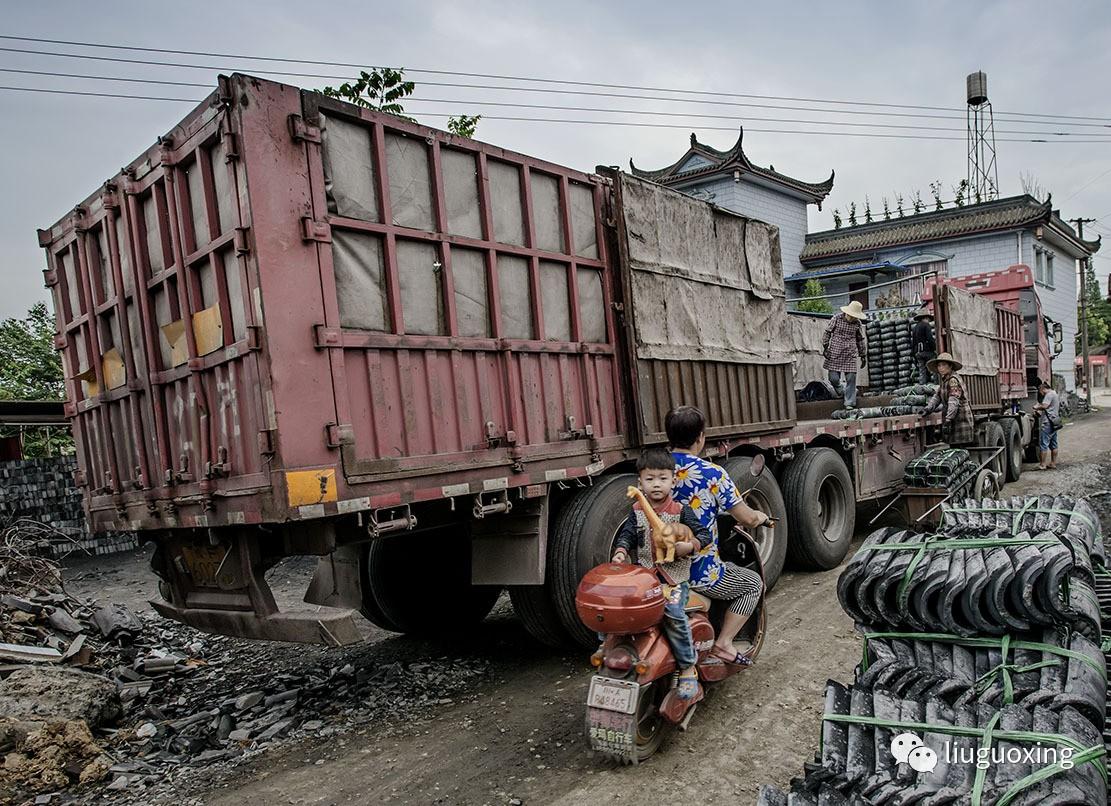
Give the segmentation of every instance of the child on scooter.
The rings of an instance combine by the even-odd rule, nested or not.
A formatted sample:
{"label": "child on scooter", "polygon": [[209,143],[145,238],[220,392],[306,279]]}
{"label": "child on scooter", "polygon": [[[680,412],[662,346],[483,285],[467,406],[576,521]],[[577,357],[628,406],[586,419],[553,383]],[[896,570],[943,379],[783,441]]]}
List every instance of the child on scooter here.
{"label": "child on scooter", "polygon": [[[689,584],[692,555],[712,542],[711,532],[700,524],[696,515],[689,505],[679,504],[672,496],[675,479],[675,462],[670,451],[663,448],[650,448],[641,453],[636,466],[639,485],[653,512],[675,534],[674,561],[659,564],[661,568],[675,584],[665,586],[667,601],[665,608],[664,631],[680,671],[678,694],[681,699],[692,699],[698,694],[698,679],[695,664],[697,657],[685,608],[689,597]],[[656,564],[651,528],[649,519],[638,501],[618,533],[612,561],[617,563],[630,562],[650,568]]]}

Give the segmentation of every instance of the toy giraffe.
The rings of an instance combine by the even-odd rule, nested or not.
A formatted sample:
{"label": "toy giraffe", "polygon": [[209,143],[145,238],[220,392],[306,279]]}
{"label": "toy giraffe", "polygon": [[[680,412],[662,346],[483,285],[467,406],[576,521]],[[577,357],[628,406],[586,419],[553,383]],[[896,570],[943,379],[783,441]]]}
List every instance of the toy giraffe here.
{"label": "toy giraffe", "polygon": [[630,485],[627,489],[627,498],[636,498],[648,522],[653,541],[654,559],[657,564],[673,562],[675,558],[675,544],[680,535],[690,530],[682,524],[669,524],[664,522],[654,510],[640,489]]}

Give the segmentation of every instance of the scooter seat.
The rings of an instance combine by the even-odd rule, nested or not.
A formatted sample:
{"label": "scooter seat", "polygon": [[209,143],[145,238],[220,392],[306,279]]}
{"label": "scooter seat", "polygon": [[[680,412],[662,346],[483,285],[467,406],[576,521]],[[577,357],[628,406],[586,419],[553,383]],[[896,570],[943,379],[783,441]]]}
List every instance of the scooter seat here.
{"label": "scooter seat", "polygon": [[689,613],[694,612],[708,612],[711,604],[710,600],[706,597],[694,591],[690,591],[688,601],[685,607],[685,612]]}

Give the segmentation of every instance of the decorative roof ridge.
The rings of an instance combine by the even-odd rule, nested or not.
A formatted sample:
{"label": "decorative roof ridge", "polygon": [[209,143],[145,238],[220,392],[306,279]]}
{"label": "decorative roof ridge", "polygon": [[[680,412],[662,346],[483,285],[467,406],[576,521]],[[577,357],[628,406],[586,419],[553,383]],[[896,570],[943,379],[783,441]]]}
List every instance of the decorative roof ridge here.
{"label": "decorative roof ridge", "polygon": [[1027,193],[1014,196],[998,198],[983,202],[936,210],[929,210],[900,217],[866,222],[806,234],[806,240],[822,241],[826,239],[866,233],[891,227],[959,217],[973,213],[988,211],[995,208],[1006,208],[1024,206],[1031,207],[1032,221],[1044,216],[1047,221],[1052,214],[1051,196],[1044,202],[1039,202]]}
{"label": "decorative roof ridge", "polygon": [[[630,157],[629,163],[630,171],[634,176],[663,184],[672,184],[731,169],[738,169],[762,177],[813,197],[819,205],[832,189],[835,174],[832,170],[829,178],[819,183],[805,182],[775,171],[773,167],[764,168],[753,163],[743,151],[744,128],[740,125],[737,142],[729,149],[722,151],[699,141],[695,132],[690,134],[690,147],[673,163],[660,169],[648,170],[638,168]],[[685,171],[678,170],[695,154],[708,160],[710,164]]]}

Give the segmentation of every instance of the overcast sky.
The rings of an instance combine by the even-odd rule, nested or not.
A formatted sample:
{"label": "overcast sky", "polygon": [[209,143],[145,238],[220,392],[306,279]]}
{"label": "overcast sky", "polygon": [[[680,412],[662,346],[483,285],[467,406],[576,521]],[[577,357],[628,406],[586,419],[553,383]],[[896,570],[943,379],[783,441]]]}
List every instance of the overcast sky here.
{"label": "overcast sky", "polygon": [[[696,90],[963,108],[965,74],[983,68],[996,111],[1111,118],[1111,5],[1106,2],[862,2],[770,4],[715,3],[443,2],[193,2],[169,15],[150,2],[7,4],[4,31],[12,35],[186,50],[362,63]],[[832,227],[831,210],[869,195],[876,211],[882,197],[922,189],[938,178],[949,188],[966,175],[963,112],[933,112],[944,118],[919,120],[579,96],[418,86],[416,97],[472,99],[452,107],[412,101],[410,112],[433,111],[672,122],[683,128],[667,129],[484,120],[478,138],[579,169],[614,163],[652,168],[670,163],[685,150],[692,129],[707,143],[726,149],[736,134],[701,128],[746,123],[745,151],[755,161],[801,179],[818,182],[836,169],[836,184],[822,212],[811,206],[810,230]],[[51,224],[174,125],[190,105],[172,102],[63,96],[0,90],[0,188],[0,262],[5,292],[0,298],[0,317],[18,315],[45,296],[35,230]],[[999,142],[998,161],[1002,194],[1020,193],[1019,172],[1036,175],[1066,217],[1094,217],[1111,242],[1111,145]],[[213,83],[219,71],[99,62],[0,51],[0,68]],[[859,138],[758,132],[760,128],[828,129],[832,126],[757,122],[755,116],[952,126],[954,141]],[[206,90],[7,73],[0,84],[201,98]],[[656,118],[545,110],[502,110],[473,103],[482,100],[726,115],[738,119]],[[242,60],[85,50],[81,52],[239,69],[282,69],[343,73],[335,68],[270,65]],[[1051,128],[996,120],[997,130],[1110,131],[1063,121]],[[0,40],[0,47],[77,52],[80,48]],[[1111,270],[1111,243],[1095,264],[1102,283]],[[413,80],[480,83],[470,79],[412,74]],[[290,77],[286,81],[320,87],[326,80]],[[442,125],[443,117],[422,117],[429,125]]]}

